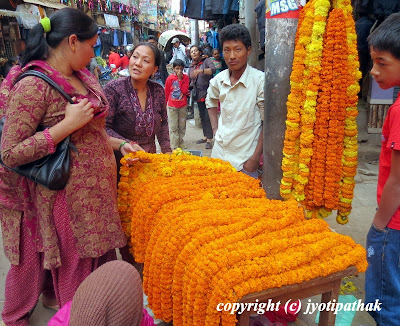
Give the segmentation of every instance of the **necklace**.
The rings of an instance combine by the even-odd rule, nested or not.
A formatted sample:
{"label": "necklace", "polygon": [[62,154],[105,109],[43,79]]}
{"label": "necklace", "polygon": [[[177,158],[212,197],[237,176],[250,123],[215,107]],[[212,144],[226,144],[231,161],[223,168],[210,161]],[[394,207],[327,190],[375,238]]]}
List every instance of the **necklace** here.
{"label": "necklace", "polygon": [[69,76],[64,74],[53,66],[48,60],[47,62],[51,67],[62,75],[65,79],[70,81],[73,80],[74,74],[72,73],[73,74]]}

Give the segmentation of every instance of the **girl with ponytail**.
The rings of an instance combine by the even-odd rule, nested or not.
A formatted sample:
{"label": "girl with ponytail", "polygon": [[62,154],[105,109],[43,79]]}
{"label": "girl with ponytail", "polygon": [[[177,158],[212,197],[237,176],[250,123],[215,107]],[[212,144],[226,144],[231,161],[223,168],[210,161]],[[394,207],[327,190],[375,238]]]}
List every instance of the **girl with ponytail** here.
{"label": "girl with ponytail", "polygon": [[[77,9],[64,8],[44,19],[30,31],[32,37],[21,60],[21,65],[13,67],[0,87],[0,118],[6,116],[1,141],[1,156],[5,165],[12,167],[32,162],[54,152],[58,143],[69,135],[80,155],[71,150],[70,175],[66,187],[62,190],[50,190],[26,178],[0,166],[0,214],[2,226],[4,249],[11,266],[6,279],[4,308],[2,312],[3,321],[7,325],[29,325],[29,311],[33,310],[42,292],[47,301],[51,296],[44,286],[49,284],[47,275],[51,275],[56,303],[60,307],[71,300],[80,283],[96,268],[107,261],[116,259],[115,248],[123,247],[127,243],[119,219],[116,200],[116,168],[113,150],[119,151],[124,155],[131,151],[142,150],[139,146],[114,137],[108,137],[105,130],[105,120],[108,110],[108,103],[97,80],[85,67],[94,55],[93,48],[97,40],[97,26],[91,18]],[[31,69],[38,70],[53,79],[73,99],[74,104],[68,103],[59,92],[43,80],[35,76],[28,76],[14,84],[15,80],[24,72]],[[39,125],[47,127],[44,131],[36,131]]]}

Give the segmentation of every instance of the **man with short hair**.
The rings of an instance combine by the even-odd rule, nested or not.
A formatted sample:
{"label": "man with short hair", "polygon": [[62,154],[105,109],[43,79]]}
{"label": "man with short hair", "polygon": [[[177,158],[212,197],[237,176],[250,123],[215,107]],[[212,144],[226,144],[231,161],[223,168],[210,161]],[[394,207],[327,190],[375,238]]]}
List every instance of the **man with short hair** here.
{"label": "man with short hair", "polygon": [[173,38],[171,42],[173,46],[173,56],[169,63],[172,64],[173,64],[174,61],[178,59],[183,60],[181,61],[186,62],[187,58],[186,57],[186,50],[184,45],[180,43],[180,42],[179,38],[175,37],[176,38]]}
{"label": "man with short hair", "polygon": [[[229,161],[235,169],[255,178],[258,178],[258,169],[263,148],[263,133],[264,101],[264,73],[248,65],[247,60],[251,52],[251,37],[247,28],[239,23],[225,26],[220,33],[220,42],[222,46],[224,57],[228,68],[220,73],[210,80],[206,99],[206,103],[215,139],[211,157]],[[220,116],[218,120],[218,107],[220,103]]]}

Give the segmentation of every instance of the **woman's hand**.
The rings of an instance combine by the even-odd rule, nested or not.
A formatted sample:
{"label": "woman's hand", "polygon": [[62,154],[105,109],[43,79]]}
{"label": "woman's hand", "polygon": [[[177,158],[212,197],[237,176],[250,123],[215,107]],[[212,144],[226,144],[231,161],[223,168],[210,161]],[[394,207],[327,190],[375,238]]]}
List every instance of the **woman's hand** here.
{"label": "woman's hand", "polygon": [[191,74],[191,78],[194,78],[199,77],[197,76],[201,73],[203,73],[203,69],[197,69],[193,70]]}
{"label": "woman's hand", "polygon": [[[94,115],[94,110],[92,107],[92,103],[86,98],[81,100],[77,104],[72,104],[68,103],[65,110],[65,117],[64,119],[66,123],[72,130],[72,132],[82,127],[88,123],[93,119]],[[75,103],[76,97],[71,98]]]}
{"label": "woman's hand", "polygon": [[[143,148],[136,143],[131,142],[127,142],[121,146],[120,149],[121,154],[124,156],[132,152],[142,151],[146,151]],[[133,165],[134,163],[139,161],[139,159],[140,158],[127,158],[126,161],[127,161],[127,165]],[[147,163],[147,161],[140,160],[143,163]]]}

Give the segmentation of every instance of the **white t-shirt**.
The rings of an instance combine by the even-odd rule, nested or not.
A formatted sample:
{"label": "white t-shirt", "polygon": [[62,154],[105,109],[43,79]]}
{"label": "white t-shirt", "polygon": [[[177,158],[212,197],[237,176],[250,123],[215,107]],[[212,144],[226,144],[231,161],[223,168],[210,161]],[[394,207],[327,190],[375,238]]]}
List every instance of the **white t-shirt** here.
{"label": "white t-shirt", "polygon": [[25,3],[17,6],[16,11],[21,13],[23,14],[22,16],[18,16],[16,17],[19,24],[24,26],[24,28],[28,29],[32,29],[35,25],[39,23],[40,19],[40,14],[39,9],[36,5]]}

